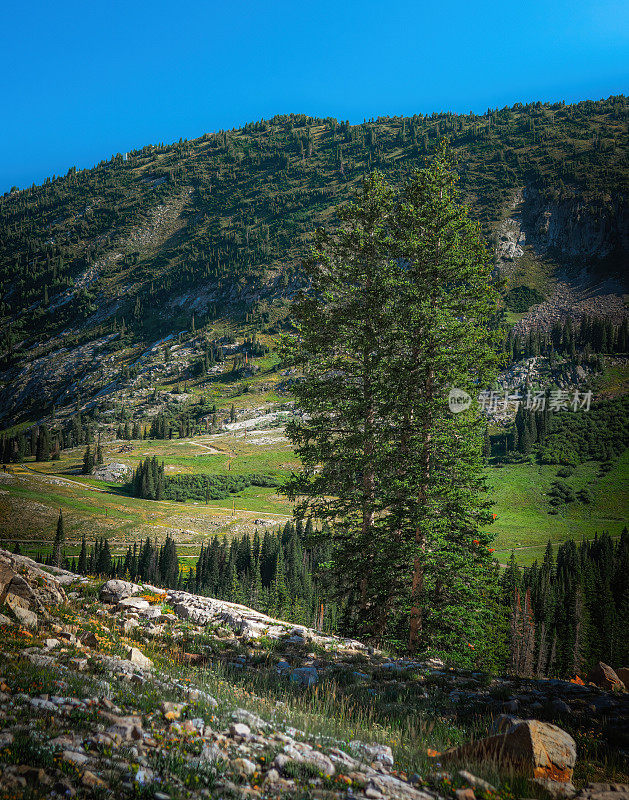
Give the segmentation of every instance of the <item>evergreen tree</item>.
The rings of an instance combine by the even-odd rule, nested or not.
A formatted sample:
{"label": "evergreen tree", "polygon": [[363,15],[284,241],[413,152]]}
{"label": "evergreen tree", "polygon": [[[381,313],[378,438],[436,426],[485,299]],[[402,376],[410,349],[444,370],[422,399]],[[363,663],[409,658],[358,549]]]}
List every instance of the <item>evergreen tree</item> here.
{"label": "evergreen tree", "polygon": [[50,448],[50,437],[48,429],[46,425],[40,425],[38,432],[36,446],[36,455],[35,460],[39,462],[49,460]]}
{"label": "evergreen tree", "polygon": [[389,591],[379,592],[371,576],[383,566],[378,560],[376,528],[385,528],[386,500],[375,493],[386,470],[383,448],[379,446],[380,420],[386,413],[382,406],[380,386],[386,355],[382,332],[390,328],[389,308],[383,300],[390,295],[389,279],[394,267],[386,244],[393,206],[393,192],[377,172],[364,181],[358,201],[340,210],[341,230],[332,234],[317,232],[317,248],[306,266],[313,286],[310,295],[303,297],[293,309],[298,335],[288,342],[285,358],[303,368],[305,379],[293,387],[298,405],[308,416],[288,423],[287,431],[301,459],[304,471],[287,486],[290,498],[303,498],[297,508],[299,517],[307,513],[328,521],[335,543],[335,571],[339,590],[349,595],[357,585],[360,589],[350,612],[352,628],[360,633],[383,633]]}
{"label": "evergreen tree", "polygon": [[94,457],[92,453],[89,444],[84,453],[82,469],[82,474],[87,475],[91,474],[94,464]]}
{"label": "evergreen tree", "polygon": [[52,561],[54,566],[60,567],[62,558],[62,549],[65,539],[64,523],[62,511],[60,510],[56,529],[56,533],[53,545],[53,557]]}
{"label": "evergreen tree", "polygon": [[81,550],[79,556],[77,567],[78,574],[85,575],[87,572],[87,550],[85,533],[82,538]]}
{"label": "evergreen tree", "polygon": [[103,576],[107,576],[111,574],[112,566],[112,558],[109,543],[107,539],[103,539],[101,542],[96,560],[96,573]]}
{"label": "evergreen tree", "polygon": [[491,266],[478,228],[457,203],[453,177],[443,151],[428,169],[418,172],[397,204],[379,174],[367,179],[358,202],[339,212],[343,225],[338,232],[318,237],[319,248],[308,265],[312,289],[295,307],[298,330],[286,352],[294,363],[303,365],[305,379],[294,386],[294,393],[306,416],[287,428],[304,464],[304,472],[289,485],[290,496],[306,498],[297,507],[331,521],[338,577],[355,599],[347,623],[377,635],[405,636],[410,648],[431,647],[444,651],[457,648],[464,659],[482,642],[491,623],[483,594],[493,593],[494,574],[483,525],[488,519],[483,477],[482,440],[485,424],[475,409],[455,415],[447,411],[448,390],[454,385],[473,394],[479,385],[487,385],[495,359],[489,327],[495,318],[496,296],[490,282]]}
{"label": "evergreen tree", "polygon": [[271,604],[274,612],[278,617],[282,616],[287,607],[289,596],[286,584],[286,577],[284,555],[281,545],[278,549],[275,567],[275,572],[271,587]]}
{"label": "evergreen tree", "polygon": [[19,434],[17,439],[16,462],[20,463],[25,460],[26,452],[26,442],[25,438],[23,434]]}

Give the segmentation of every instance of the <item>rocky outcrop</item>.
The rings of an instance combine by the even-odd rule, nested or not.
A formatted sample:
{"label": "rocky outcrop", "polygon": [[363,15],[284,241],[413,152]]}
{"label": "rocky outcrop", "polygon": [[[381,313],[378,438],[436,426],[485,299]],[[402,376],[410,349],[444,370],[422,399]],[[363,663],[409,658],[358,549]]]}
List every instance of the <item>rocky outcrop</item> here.
{"label": "rocky outcrop", "polygon": [[129,661],[143,669],[152,669],[153,665],[152,660],[147,657],[136,647],[129,647],[127,653],[127,657]]}
{"label": "rocky outcrop", "polygon": [[140,586],[134,583],[116,579],[110,579],[100,588],[99,597],[102,602],[110,604],[117,603],[126,598],[132,596],[140,591]]}
{"label": "rocky outcrop", "polygon": [[62,346],[60,338],[58,350],[44,352],[39,358],[35,352],[30,354],[20,367],[3,374],[4,384],[0,392],[0,419],[13,418],[25,407],[37,400],[43,404],[56,403],[59,408],[74,397],[78,384],[85,392],[92,381],[96,382],[104,363],[111,362],[112,358],[108,353],[109,345],[119,334],[113,333],[84,344],[70,348]]}
{"label": "rocky outcrop", "polygon": [[613,668],[603,662],[599,662],[589,673],[586,680],[604,689],[613,691],[615,690],[622,691],[626,688],[625,685]]}
{"label": "rocky outcrop", "polygon": [[504,276],[509,274],[517,263],[518,259],[524,254],[524,248],[526,244],[526,233],[522,226],[522,216],[523,190],[519,190],[515,193],[510,210],[510,215],[498,224],[495,235],[495,246],[496,264],[498,273]]}
{"label": "rocky outcrop", "polygon": [[[143,592],[161,593],[162,599],[170,605],[178,618],[200,626],[213,625],[225,625],[244,640],[256,640],[264,637],[272,640],[283,639],[289,644],[305,646],[309,644],[331,649],[356,653],[366,653],[370,649],[358,641],[336,636],[327,635],[315,630],[276,619],[243,605],[201,596],[178,590],[165,590],[145,584],[141,586],[127,581],[112,579],[103,584],[99,593],[100,600],[121,610],[149,617],[160,617],[160,611],[139,595]],[[293,681],[310,686],[317,681],[316,669],[307,667],[290,674]],[[186,654],[191,663],[193,654]]]}
{"label": "rocky outcrop", "polygon": [[501,766],[510,766],[516,771],[534,778],[561,783],[570,783],[576,759],[576,743],[567,733],[557,726],[535,720],[522,720],[505,718],[504,730],[496,735],[488,737],[441,754],[441,759],[444,763],[468,760],[475,762],[492,761]]}
{"label": "rocky outcrop", "polygon": [[578,792],[573,800],[629,800],[629,784],[611,783],[590,782]]}
{"label": "rocky outcrop", "polygon": [[48,607],[65,601],[67,599],[62,585],[61,578],[72,574],[58,569],[61,576],[55,577],[29,558],[13,554],[5,550],[0,550],[0,604],[5,604],[13,611],[19,622],[28,627],[37,627],[37,614],[46,616]]}
{"label": "rocky outcrop", "polygon": [[325,647],[366,653],[367,647],[358,641],[334,636],[327,636],[318,631],[302,627],[296,627],[292,624],[268,616],[245,606],[215,599],[202,597],[185,592],[169,590],[166,597],[178,617],[202,625],[210,623],[223,623],[230,627],[235,633],[244,638],[253,640],[265,637],[272,639],[294,636],[302,643],[310,642]]}
{"label": "rocky outcrop", "polygon": [[616,670],[617,677],[622,681],[626,689],[629,690],[629,667],[621,667]]}
{"label": "rocky outcrop", "polygon": [[[24,788],[31,779],[50,794],[83,797],[108,790],[112,797],[140,794],[166,800],[170,797],[303,798],[307,800],[475,800],[486,795],[508,797],[516,771],[539,783],[553,796],[568,797],[575,793],[571,781],[576,755],[573,738],[552,722],[566,717],[575,736],[595,729],[619,740],[629,717],[629,696],[580,682],[496,677],[447,668],[442,661],[389,657],[353,642],[268,617],[244,606],[114,579],[101,586],[99,600],[92,591],[70,591],[58,621],[51,603],[48,618],[25,636],[25,649],[6,648],[0,685],[0,788]],[[487,737],[441,754],[437,769],[410,775],[401,770],[400,757],[407,745],[381,728],[371,742],[368,729],[354,730],[344,710],[355,689],[363,690],[381,714],[395,720],[403,708],[457,726],[459,718],[485,725]],[[44,768],[34,774],[11,744],[26,732],[45,753]],[[626,800],[618,784],[590,784],[579,794],[579,800]],[[329,698],[326,715],[339,723],[328,728],[317,712],[317,698]],[[419,731],[419,753],[435,743],[431,727]],[[277,636],[272,643],[257,640],[258,633]],[[31,676],[38,671],[53,691]],[[521,718],[499,713],[507,707]],[[309,698],[316,704],[310,717]],[[68,573],[64,580],[80,580]]]}
{"label": "rocky outcrop", "polygon": [[627,309],[623,299],[623,289],[617,281],[608,280],[594,287],[582,286],[575,282],[561,281],[557,282],[547,299],[531,308],[513,327],[513,332],[522,336],[532,329],[548,330],[557,322],[562,322],[568,318],[577,321],[584,316],[610,317],[617,325],[627,314]]}
{"label": "rocky outcrop", "polygon": [[495,232],[495,250],[498,272],[507,276],[514,268],[528,245],[540,257],[550,255],[571,265],[587,265],[616,254],[629,252],[629,215],[621,200],[602,203],[591,202],[579,197],[550,200],[534,187],[526,186],[516,192],[509,209],[509,216],[499,223]]}
{"label": "rocky outcrop", "polygon": [[103,464],[95,468],[92,472],[92,477],[105,481],[119,483],[123,483],[129,479],[133,473],[132,468],[123,463],[115,462],[107,464]]}
{"label": "rocky outcrop", "polygon": [[527,233],[527,239],[541,255],[552,251],[558,258],[572,262],[585,263],[603,259],[615,253],[629,251],[629,217],[626,207],[619,198],[599,203],[578,197],[549,201],[536,188],[528,186],[524,189],[522,214],[524,227]]}

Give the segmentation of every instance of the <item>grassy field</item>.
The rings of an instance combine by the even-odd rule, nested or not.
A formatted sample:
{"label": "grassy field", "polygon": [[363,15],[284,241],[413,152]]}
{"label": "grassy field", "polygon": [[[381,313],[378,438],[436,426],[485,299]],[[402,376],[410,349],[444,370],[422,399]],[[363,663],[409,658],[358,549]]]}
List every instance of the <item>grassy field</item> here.
{"label": "grassy field", "polygon": [[[260,473],[278,475],[287,474],[298,467],[298,462],[281,429],[271,429],[267,431],[248,431],[245,438],[244,431],[239,431],[237,435],[222,434],[199,436],[189,439],[155,440],[142,440],[130,442],[103,443],[104,463],[123,463],[135,469],[141,460],[155,456],[165,464],[166,474],[222,474],[229,471],[235,474]],[[62,451],[60,460],[33,465],[38,471],[71,477],[76,480],[90,481],[80,475],[85,447]],[[127,452],[124,448],[128,446],[132,448]]]}
{"label": "grassy field", "polygon": [[[3,543],[19,539],[33,552],[52,540],[59,509],[64,511],[70,556],[74,554],[84,533],[89,541],[100,535],[110,539],[114,553],[123,551],[131,540],[148,537],[162,539],[169,533],[176,538],[182,555],[191,558],[210,535],[233,536],[283,522],[291,515],[291,504],[276,489],[251,486],[224,500],[205,503],[143,500],[127,496],[123,487],[80,475],[83,448],[64,451],[59,461],[15,465],[9,474],[0,473],[0,530]],[[590,538],[604,529],[617,536],[627,522],[629,503],[629,450],[604,477],[600,475],[598,464],[592,462],[579,466],[569,478],[561,478],[576,490],[589,486],[594,498],[590,505],[574,502],[553,511],[547,494],[553,481],[558,479],[556,466],[522,463],[489,468],[489,480],[496,518],[490,530],[495,536],[493,547],[500,562],[505,564],[514,549],[518,562],[527,565],[540,558],[548,540],[557,545],[569,538]],[[114,442],[104,445],[105,462],[121,462],[135,468],[141,459],[155,455],[165,463],[166,473],[230,474],[262,473],[285,477],[299,464],[280,427],[266,430],[217,434],[181,440],[143,440],[131,443],[131,452],[120,452],[124,443]]]}
{"label": "grassy field", "polygon": [[[597,463],[591,462],[579,466],[569,478],[557,478],[557,465],[516,464],[490,469],[489,477],[496,519],[491,529],[495,536],[496,555],[503,564],[509,557],[511,550],[515,551],[518,562],[527,565],[540,558],[549,539],[555,546],[570,538],[590,538],[605,530],[616,536],[627,523],[629,504],[629,450],[625,452],[608,474],[601,478]],[[575,502],[559,507],[558,513],[552,514],[547,494],[554,480],[561,480],[578,490],[589,486],[594,498],[591,504]]]}
{"label": "grassy field", "polygon": [[[9,473],[0,473],[0,532],[3,543],[18,540],[33,552],[48,545],[53,537],[59,509],[63,509],[70,555],[74,554],[84,534],[90,541],[99,536],[110,538],[113,553],[120,552],[131,541],[148,536],[162,539],[168,534],[176,537],[182,553],[196,554],[202,542],[213,534],[232,536],[286,521],[291,513],[292,505],[273,488],[251,486],[223,500],[206,503],[144,500],[128,496],[121,485],[80,475],[83,447],[63,452],[60,460],[41,463],[29,462],[11,467]],[[294,454],[285,441],[262,441],[266,436],[240,433],[240,436],[220,435],[199,437],[193,440],[140,441],[131,443],[132,452],[119,452],[126,443],[116,442],[103,445],[105,463],[120,462],[135,468],[141,459],[155,455],[165,463],[167,473],[236,474],[260,473],[284,476],[297,466]],[[273,428],[267,438],[275,440],[280,434]]]}

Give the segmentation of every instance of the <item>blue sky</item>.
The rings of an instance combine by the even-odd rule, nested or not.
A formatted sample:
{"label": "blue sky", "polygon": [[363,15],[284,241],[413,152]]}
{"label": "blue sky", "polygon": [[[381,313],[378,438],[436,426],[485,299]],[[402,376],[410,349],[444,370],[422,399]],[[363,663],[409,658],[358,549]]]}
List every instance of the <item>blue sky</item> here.
{"label": "blue sky", "polygon": [[512,4],[487,0],[413,1],[328,0],[306,3],[296,0],[173,2],[35,0],[27,4],[4,0],[1,39],[0,87],[4,112],[0,120],[0,194],[15,184],[22,188],[54,174],[64,174],[70,166],[84,167],[144,144],[188,138],[280,113],[296,112],[362,122],[363,118],[444,110],[481,112],[516,102],[594,99],[627,92],[629,81],[629,4],[624,0],[529,0]]}

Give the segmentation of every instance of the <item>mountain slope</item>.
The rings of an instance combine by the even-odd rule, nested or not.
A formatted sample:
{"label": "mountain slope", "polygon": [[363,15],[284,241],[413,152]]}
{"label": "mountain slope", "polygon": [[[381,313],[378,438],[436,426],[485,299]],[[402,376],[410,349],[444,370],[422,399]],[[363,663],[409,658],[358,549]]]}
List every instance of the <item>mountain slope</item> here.
{"label": "mountain slope", "polygon": [[[287,287],[314,226],[328,222],[337,203],[347,199],[365,172],[376,167],[398,181],[422,163],[440,137],[449,137],[458,160],[463,193],[490,236],[514,197],[525,188],[528,218],[538,234],[545,214],[551,214],[545,242],[560,257],[588,260],[619,256],[629,244],[626,202],[628,165],[626,139],[629,105],[623,96],[573,106],[532,104],[472,115],[435,114],[429,117],[383,118],[356,126],[293,114],[167,146],[150,146],[101,164],[4,197],[0,202],[0,281],[4,324],[13,319],[13,339],[22,331],[53,330],[89,320],[92,325],[115,315],[134,327],[165,327],[157,312],[165,301],[176,308],[185,305],[188,290],[203,287],[207,297],[197,311],[212,316],[221,315],[225,300],[253,314],[260,296]],[[232,287],[242,290],[246,284],[255,290],[247,296],[229,294]],[[279,287],[272,282],[282,272]]]}
{"label": "mountain slope", "polygon": [[528,282],[554,298],[557,276],[576,282],[577,289],[604,300],[593,308],[610,306],[623,315],[622,286],[617,279],[629,248],[627,123],[629,103],[624,96],[573,105],[532,103],[475,115],[435,114],[427,117],[383,118],[354,126],[336,120],[287,115],[171,145],[149,146],[82,171],[72,170],[37,187],[11,193],[0,199],[0,379],[4,421],[37,417],[57,406],[108,393],[119,373],[164,337],[227,318],[250,332],[270,329],[287,314],[285,301],[299,284],[299,266],[314,227],[331,223],[336,205],[349,198],[366,171],[377,167],[396,183],[423,164],[440,137],[448,137],[458,164],[462,192],[495,249],[497,267],[510,286]]}

